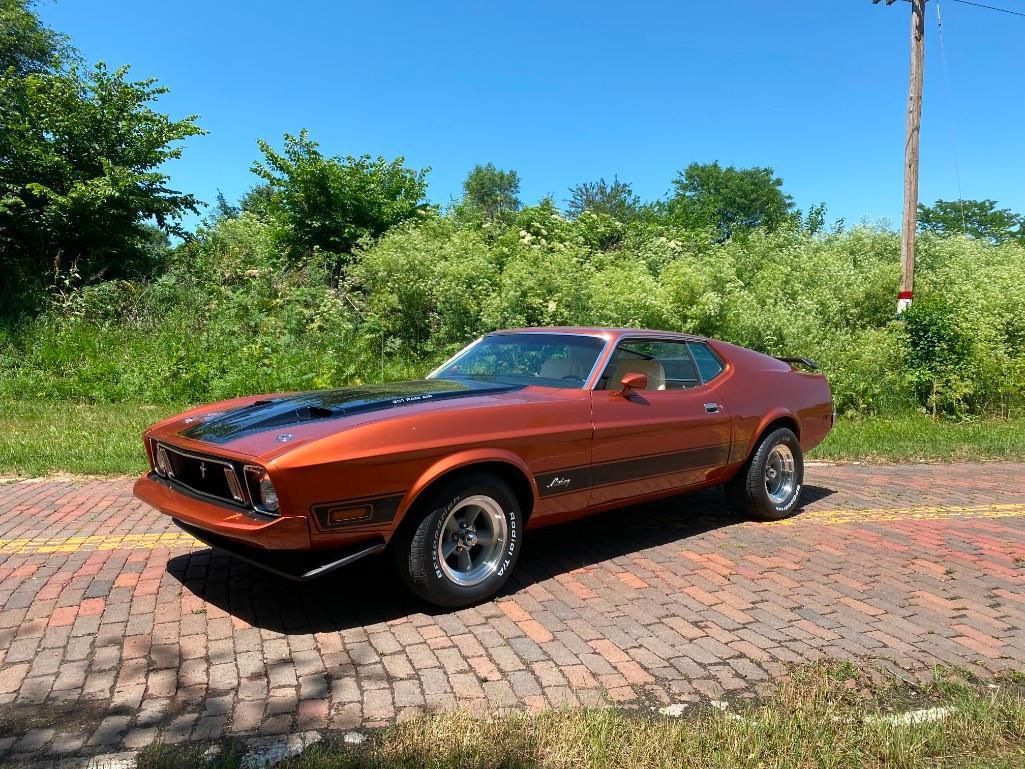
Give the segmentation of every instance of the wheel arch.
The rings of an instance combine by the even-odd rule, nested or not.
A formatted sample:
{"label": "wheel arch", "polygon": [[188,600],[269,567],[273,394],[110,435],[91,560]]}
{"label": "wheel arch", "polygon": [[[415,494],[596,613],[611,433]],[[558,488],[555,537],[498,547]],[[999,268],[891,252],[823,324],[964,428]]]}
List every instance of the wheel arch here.
{"label": "wheel arch", "polygon": [[524,524],[528,521],[537,499],[536,485],[525,462],[518,456],[510,452],[500,451],[474,450],[448,456],[432,464],[409,490],[405,496],[396,517],[395,532],[410,519],[409,513],[416,507],[417,503],[431,494],[435,489],[459,476],[482,472],[496,475],[508,484],[520,503]]}
{"label": "wheel arch", "polygon": [[800,423],[796,415],[785,409],[776,409],[766,414],[763,418],[757,430],[753,431],[751,439],[748,444],[745,459],[747,461],[765,436],[777,429],[785,427],[791,430],[800,442],[801,436]]}

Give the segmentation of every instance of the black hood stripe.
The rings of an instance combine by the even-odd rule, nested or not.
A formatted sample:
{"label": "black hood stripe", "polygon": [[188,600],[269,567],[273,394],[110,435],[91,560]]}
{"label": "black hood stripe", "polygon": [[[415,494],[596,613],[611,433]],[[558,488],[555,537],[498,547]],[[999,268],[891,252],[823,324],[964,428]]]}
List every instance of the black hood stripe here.
{"label": "black hood stripe", "polygon": [[210,416],[180,432],[186,438],[220,444],[263,431],[340,418],[357,414],[400,407],[429,401],[446,400],[521,390],[522,386],[474,380],[454,380],[431,379],[308,392],[261,401]]}

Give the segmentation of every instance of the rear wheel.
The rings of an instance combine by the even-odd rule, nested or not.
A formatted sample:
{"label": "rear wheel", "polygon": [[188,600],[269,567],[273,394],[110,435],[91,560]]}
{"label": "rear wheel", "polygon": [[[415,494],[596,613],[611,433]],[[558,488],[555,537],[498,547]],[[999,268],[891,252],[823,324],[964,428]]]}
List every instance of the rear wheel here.
{"label": "rear wheel", "polygon": [[803,455],[797,436],[789,428],[780,428],[770,433],[763,438],[748,461],[726,486],[726,493],[733,507],[742,514],[761,520],[779,520],[792,514],[797,507],[803,483]]}
{"label": "rear wheel", "polygon": [[442,607],[453,608],[477,603],[496,593],[507,581],[518,557],[521,539],[522,517],[515,494],[499,479],[484,475],[474,475],[456,479],[431,495],[420,508],[419,517],[401,531],[393,545],[399,574],[408,587],[421,598]]}

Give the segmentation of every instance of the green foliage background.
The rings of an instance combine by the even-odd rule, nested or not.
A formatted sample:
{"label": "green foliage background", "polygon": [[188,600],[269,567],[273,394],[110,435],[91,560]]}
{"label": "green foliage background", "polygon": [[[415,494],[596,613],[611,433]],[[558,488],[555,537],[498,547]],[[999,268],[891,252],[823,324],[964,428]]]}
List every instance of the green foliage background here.
{"label": "green foliage background", "polygon": [[426,210],[356,249],[343,281],[333,286],[320,259],[297,263],[280,248],[275,225],[247,212],[212,222],[170,256],[166,272],[151,280],[117,280],[54,292],[45,313],[7,329],[0,338],[0,395],[24,398],[65,398],[96,401],[194,402],[246,393],[302,389],[419,376],[475,336],[500,327],[558,324],[620,325],[681,330],[721,338],[773,354],[808,355],[818,360],[830,380],[840,413],[897,413],[917,409],[950,414],[1021,414],[1025,385],[1025,248],[1010,242],[998,246],[961,237],[922,237],[916,301],[902,323],[893,319],[893,300],[899,272],[899,243],[895,232],[868,228],[814,235],[794,221],[771,232],[758,229],[718,244],[701,232],[649,222],[626,224],[588,211],[570,221],[548,202],[521,210],[509,224],[460,222],[458,215]]}

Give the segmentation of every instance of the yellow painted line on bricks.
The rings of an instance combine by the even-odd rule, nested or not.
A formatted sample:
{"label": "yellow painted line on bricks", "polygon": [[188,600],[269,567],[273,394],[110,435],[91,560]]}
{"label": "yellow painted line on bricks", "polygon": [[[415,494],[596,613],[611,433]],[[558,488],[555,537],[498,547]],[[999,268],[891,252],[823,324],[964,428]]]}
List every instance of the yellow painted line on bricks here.
{"label": "yellow painted line on bricks", "polygon": [[[1025,516],[1025,504],[1001,504],[980,506],[921,506],[901,508],[806,510],[790,518],[775,522],[768,525],[787,526],[807,524],[831,525],[918,520],[943,520],[957,518],[1000,518]],[[172,531],[167,533],[89,535],[55,538],[0,539],[0,555],[20,555],[75,552],[81,550],[147,550],[164,547],[193,547],[202,546],[201,542],[185,532]]]}
{"label": "yellow painted line on bricks", "polygon": [[806,510],[792,517],[776,522],[772,525],[827,524],[840,524],[907,521],[914,520],[944,520],[956,518],[996,518],[1025,516],[1025,504],[999,504],[979,506],[919,506],[903,508],[881,508],[859,509]]}
{"label": "yellow painted line on bricks", "polygon": [[163,547],[190,547],[202,544],[188,533],[172,531],[167,533],[134,534],[88,535],[58,538],[42,538],[0,539],[0,554],[32,554],[66,552],[74,552],[82,550],[153,549]]}

